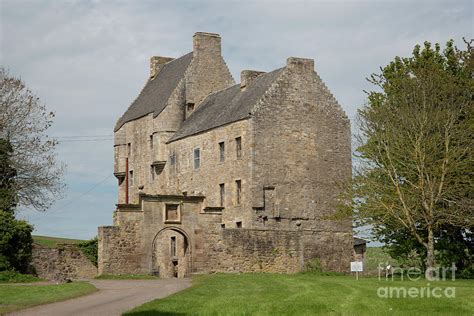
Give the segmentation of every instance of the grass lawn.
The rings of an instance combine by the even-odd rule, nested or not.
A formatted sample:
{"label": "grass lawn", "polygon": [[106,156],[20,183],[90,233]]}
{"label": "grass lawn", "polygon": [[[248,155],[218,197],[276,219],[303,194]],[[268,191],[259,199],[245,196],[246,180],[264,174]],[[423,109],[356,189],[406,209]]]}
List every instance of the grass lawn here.
{"label": "grass lawn", "polygon": [[55,302],[91,293],[97,290],[92,284],[83,282],[75,282],[56,285],[26,285],[0,284],[0,314],[1,314],[42,304]]}
{"label": "grass lawn", "polygon": [[474,280],[462,280],[438,282],[430,282],[430,288],[439,287],[455,287],[455,298],[426,298],[426,293],[424,298],[380,298],[377,294],[378,287],[427,287],[427,280],[411,281],[380,281],[376,278],[362,278],[357,281],[352,276],[325,276],[314,274],[279,275],[271,274],[251,274],[233,275],[218,274],[198,276],[194,278],[192,287],[163,299],[150,302],[129,311],[126,315],[289,315],[339,314],[348,315],[379,315],[383,314],[414,315],[446,314],[453,315],[472,315],[474,308]]}
{"label": "grass lawn", "polygon": [[43,236],[32,236],[34,242],[41,245],[46,247],[53,248],[57,247],[57,244],[64,243],[75,243],[73,244],[79,243],[85,241],[85,240],[72,239],[55,237]]}
{"label": "grass lawn", "polygon": [[139,274],[126,274],[124,275],[103,275],[95,277],[95,279],[106,280],[133,280],[152,279],[158,279],[158,277],[149,275]]}

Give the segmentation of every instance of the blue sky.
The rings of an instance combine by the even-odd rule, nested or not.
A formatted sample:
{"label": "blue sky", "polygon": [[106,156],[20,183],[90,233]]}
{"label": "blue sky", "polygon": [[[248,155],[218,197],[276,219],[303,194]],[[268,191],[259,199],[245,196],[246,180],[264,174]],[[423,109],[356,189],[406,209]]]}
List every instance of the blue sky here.
{"label": "blue sky", "polygon": [[[234,77],[238,82],[240,70],[251,69],[269,71],[284,65],[288,56],[314,58],[316,69],[351,118],[365,101],[364,89],[371,89],[365,78],[397,56],[409,56],[414,45],[427,41],[444,43],[452,37],[459,46],[463,37],[473,38],[473,1],[467,1],[198,1],[40,1],[0,0],[0,63],[14,75],[20,76],[50,109],[56,112],[56,120],[50,134],[59,137],[98,135],[112,135],[115,122],[138,94],[148,75],[149,56],[157,55],[178,57],[192,50],[192,35],[197,31],[221,33],[223,55]],[[58,146],[58,159],[68,165],[65,179],[68,186],[66,196],[45,213],[22,209],[20,216],[35,224],[35,234],[79,238],[92,238],[97,232],[97,226],[110,225],[117,197],[116,180],[113,176],[113,150],[111,138],[106,136],[103,141],[63,142]]]}

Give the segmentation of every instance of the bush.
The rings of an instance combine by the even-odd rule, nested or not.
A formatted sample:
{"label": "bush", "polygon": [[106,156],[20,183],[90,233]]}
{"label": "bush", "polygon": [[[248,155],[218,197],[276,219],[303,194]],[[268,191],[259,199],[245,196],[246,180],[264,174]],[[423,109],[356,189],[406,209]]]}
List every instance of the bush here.
{"label": "bush", "polygon": [[320,273],[324,271],[323,270],[319,258],[315,258],[310,260],[305,264],[304,272],[316,272]]}
{"label": "bush", "polygon": [[86,257],[96,266],[98,265],[98,239],[99,238],[95,237],[89,241],[85,241],[78,244],[79,247]]}
{"label": "bush", "polygon": [[14,214],[10,212],[0,211],[0,271],[13,270],[23,273],[27,272],[28,269],[32,251],[32,238],[31,233],[33,230],[33,226],[22,220],[15,219]]}
{"label": "bush", "polygon": [[26,274],[21,274],[17,272],[13,271],[3,271],[1,272],[0,273],[0,283],[16,283],[35,282],[43,280],[32,275]]}

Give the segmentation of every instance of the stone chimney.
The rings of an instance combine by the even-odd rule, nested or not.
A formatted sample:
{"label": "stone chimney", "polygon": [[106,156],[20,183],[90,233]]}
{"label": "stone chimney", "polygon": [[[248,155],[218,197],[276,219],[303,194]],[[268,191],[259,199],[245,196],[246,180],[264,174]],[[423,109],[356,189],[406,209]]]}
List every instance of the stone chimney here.
{"label": "stone chimney", "polygon": [[174,58],[169,57],[157,56],[152,56],[150,59],[150,79],[151,79],[155,78],[158,73],[162,68],[164,65],[165,64],[173,60]]}
{"label": "stone chimney", "polygon": [[265,72],[252,70],[242,70],[240,75],[241,81],[240,85],[241,91],[245,91],[246,87],[251,84],[254,80],[256,78],[262,74],[266,73]]}
{"label": "stone chimney", "polygon": [[204,54],[208,55],[221,56],[221,38],[219,34],[202,32],[196,32],[193,37],[193,52],[194,56],[196,56]]}
{"label": "stone chimney", "polygon": [[309,72],[307,71],[313,72],[314,70],[314,60],[305,58],[289,57],[287,60],[287,68],[291,70],[293,70],[297,72]]}

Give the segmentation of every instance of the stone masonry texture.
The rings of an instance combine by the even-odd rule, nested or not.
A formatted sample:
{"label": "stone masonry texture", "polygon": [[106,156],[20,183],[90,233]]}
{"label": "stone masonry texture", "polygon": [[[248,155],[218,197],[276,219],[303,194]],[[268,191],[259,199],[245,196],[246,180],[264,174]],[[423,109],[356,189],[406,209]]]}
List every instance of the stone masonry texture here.
{"label": "stone masonry texture", "polygon": [[69,280],[91,279],[97,276],[97,267],[93,265],[91,261],[86,257],[77,245],[71,244],[60,244],[54,248],[49,248],[34,244],[32,254],[32,261],[31,263],[38,277],[50,280],[62,282]]}
{"label": "stone masonry texture", "polygon": [[[115,132],[114,155],[114,172],[118,180],[118,201],[113,226],[99,227],[99,274],[121,274],[132,273],[153,274],[165,277],[183,277],[193,273],[234,272],[263,272],[294,273],[302,270],[308,261],[318,260],[325,270],[347,272],[353,253],[353,239],[350,219],[339,221],[329,219],[337,208],[340,185],[351,177],[350,121],[334,97],[315,71],[313,59],[289,57],[285,66],[270,73],[246,70],[241,75],[242,84],[236,85],[221,55],[221,37],[211,33],[196,33],[193,38],[193,53],[177,59],[156,56],[151,58],[150,79],[165,84],[171,93],[157,109],[149,108],[153,92],[148,90],[134,101],[127,112],[141,117],[130,119],[124,116]],[[179,64],[183,73],[179,81],[171,72]],[[174,85],[169,87],[168,77],[173,78]],[[183,65],[183,57],[193,59]],[[167,69],[166,76],[160,74],[161,69]]]}

